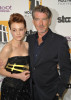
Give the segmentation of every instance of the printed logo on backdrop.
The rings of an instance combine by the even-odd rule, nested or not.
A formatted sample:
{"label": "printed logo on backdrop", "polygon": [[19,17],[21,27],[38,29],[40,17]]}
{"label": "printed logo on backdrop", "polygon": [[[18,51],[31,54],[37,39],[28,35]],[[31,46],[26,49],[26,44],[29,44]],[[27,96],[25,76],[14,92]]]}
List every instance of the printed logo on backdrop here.
{"label": "printed logo on backdrop", "polygon": [[36,32],[31,30],[34,28],[33,27],[33,24],[29,22],[32,22],[32,18],[31,14],[32,16],[32,11],[34,7],[38,5],[42,5],[42,0],[29,0],[29,10],[28,11],[24,11],[25,15],[25,18],[27,22],[27,25],[28,29],[27,27],[28,30],[26,35],[31,34]]}
{"label": "printed logo on backdrop", "polygon": [[[68,17],[67,15],[67,17],[63,15],[62,16],[57,18],[58,23],[71,23],[71,17]],[[71,36],[66,36],[66,37],[69,43],[70,42],[71,44]],[[71,55],[71,45],[69,51],[70,53]]]}
{"label": "printed logo on backdrop", "polygon": [[71,36],[68,36],[66,37],[68,41],[71,41]]}
{"label": "printed logo on backdrop", "polygon": [[71,17],[68,17],[67,15],[67,17],[63,15],[62,16],[57,18],[59,24],[60,23],[71,23]]}
{"label": "printed logo on backdrop", "polygon": [[[69,43],[71,44],[71,36],[66,36],[67,39]],[[69,48],[70,55],[71,53],[71,46],[70,44],[70,50]]]}
{"label": "printed logo on backdrop", "polygon": [[58,4],[61,5],[71,5],[71,0],[58,0]]}
{"label": "printed logo on backdrop", "polygon": [[9,6],[0,6],[0,12],[10,12],[12,10],[12,6],[11,5]]}
{"label": "printed logo on backdrop", "polygon": [[32,13],[33,8],[38,5],[42,5],[42,0],[29,0],[29,11],[25,11],[25,15],[31,15]]}
{"label": "printed logo on backdrop", "polygon": [[8,21],[0,21],[0,44],[3,43],[4,44],[8,42],[9,40],[9,32]]}

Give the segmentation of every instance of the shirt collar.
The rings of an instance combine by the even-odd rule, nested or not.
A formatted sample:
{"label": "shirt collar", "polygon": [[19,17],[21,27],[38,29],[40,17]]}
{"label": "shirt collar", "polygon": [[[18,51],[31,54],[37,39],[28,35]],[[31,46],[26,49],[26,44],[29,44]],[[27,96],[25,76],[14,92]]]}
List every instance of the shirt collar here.
{"label": "shirt collar", "polygon": [[[48,29],[48,31],[42,38],[43,42],[45,40],[48,35],[49,31]],[[35,35],[36,39],[38,39],[38,33],[37,31]]]}

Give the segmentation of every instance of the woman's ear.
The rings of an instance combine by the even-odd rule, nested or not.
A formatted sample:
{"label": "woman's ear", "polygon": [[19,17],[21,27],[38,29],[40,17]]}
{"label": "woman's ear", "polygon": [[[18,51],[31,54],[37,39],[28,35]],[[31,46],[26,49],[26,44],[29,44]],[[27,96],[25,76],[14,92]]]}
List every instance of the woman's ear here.
{"label": "woman's ear", "polygon": [[26,27],[25,30],[25,34],[27,30],[27,29]]}

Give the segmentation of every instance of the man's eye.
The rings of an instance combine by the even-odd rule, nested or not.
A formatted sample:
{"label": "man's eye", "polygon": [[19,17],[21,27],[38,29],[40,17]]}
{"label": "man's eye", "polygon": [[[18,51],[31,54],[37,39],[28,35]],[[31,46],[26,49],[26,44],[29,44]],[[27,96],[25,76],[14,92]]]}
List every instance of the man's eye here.
{"label": "man's eye", "polygon": [[38,21],[40,19],[35,18],[35,21]]}
{"label": "man's eye", "polygon": [[43,20],[47,20],[47,18],[43,18]]}

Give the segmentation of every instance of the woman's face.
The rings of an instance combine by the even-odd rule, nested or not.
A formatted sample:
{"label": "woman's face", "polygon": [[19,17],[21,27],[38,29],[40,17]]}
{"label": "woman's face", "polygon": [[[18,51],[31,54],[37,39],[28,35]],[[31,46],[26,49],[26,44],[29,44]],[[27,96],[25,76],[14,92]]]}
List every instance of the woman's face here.
{"label": "woman's face", "polygon": [[23,23],[19,23],[15,22],[11,24],[11,29],[10,30],[12,35],[15,40],[20,41],[25,37],[26,28],[25,28]]}

